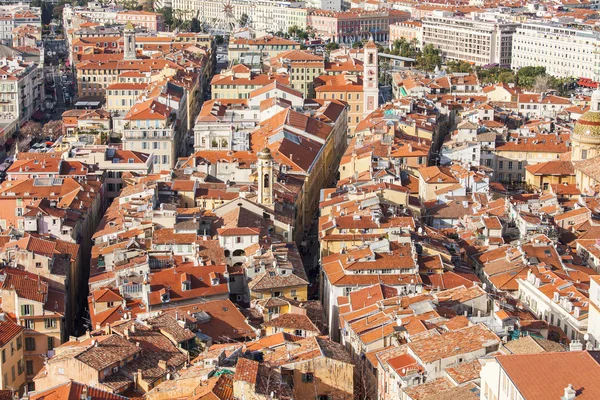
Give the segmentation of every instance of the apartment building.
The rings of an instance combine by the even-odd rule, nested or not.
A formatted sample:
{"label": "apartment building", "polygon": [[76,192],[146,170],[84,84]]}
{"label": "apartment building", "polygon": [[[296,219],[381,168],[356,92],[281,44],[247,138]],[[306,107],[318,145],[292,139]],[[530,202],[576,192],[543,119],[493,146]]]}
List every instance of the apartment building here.
{"label": "apartment building", "polygon": [[[153,60],[134,60],[108,61],[104,62],[100,61],[85,61],[76,64],[76,69],[78,89],[78,93],[82,96],[105,96],[107,87],[112,84],[118,82],[118,76],[124,72],[134,71],[151,73],[150,72],[174,73],[181,68],[171,61],[163,59],[157,59]],[[75,46],[75,52],[79,46]]]}
{"label": "apartment building", "polygon": [[410,19],[410,14],[403,11],[392,9],[384,9],[369,11],[355,8],[344,12],[338,12],[315,9],[311,9],[308,14],[307,25],[311,27],[317,36],[326,39],[339,43],[344,43],[348,44],[368,38],[371,34],[375,42],[387,42],[389,39],[389,33],[390,25]]}
{"label": "apartment building", "polygon": [[19,58],[10,58],[4,57],[0,59],[0,120],[12,120],[17,119],[19,126],[31,119],[32,114],[42,107],[42,101],[44,94],[44,82],[43,69],[33,62],[26,62]]}
{"label": "apartment building", "polygon": [[302,29],[306,29],[306,19],[307,11],[304,7],[304,1],[266,0],[235,0],[228,2],[231,10],[225,10],[223,0],[195,0],[191,1],[181,0],[171,0],[173,10],[180,10],[182,18],[189,20],[198,15],[211,26],[218,27],[224,19],[224,14],[228,11],[238,22],[244,14],[248,17],[248,25],[257,31],[274,33],[279,31],[287,32],[289,27],[296,26]]}
{"label": "apartment building", "polygon": [[166,380],[186,365],[189,355],[185,349],[189,340],[194,338],[194,334],[189,330],[181,327],[172,317],[166,326],[162,325],[162,321],[156,321],[156,318],[150,318],[143,321],[129,319],[115,322],[104,332],[100,331],[94,336],[89,335],[78,338],[74,338],[56,349],[56,355],[48,359],[44,371],[35,377],[36,387],[45,388],[66,383],[70,380],[82,382],[113,393],[123,393],[129,390],[134,390],[144,393]]}
{"label": "apartment building", "polygon": [[315,83],[316,98],[324,101],[334,99],[344,101],[348,103],[348,134],[352,135],[357,125],[363,120],[364,114],[364,87],[362,78],[355,75],[324,75],[316,78]]}
{"label": "apartment building", "polygon": [[280,74],[289,76],[289,83],[291,87],[303,93],[305,98],[311,98],[315,97],[315,89],[314,79],[324,73],[325,63],[324,58],[308,51],[296,50],[280,53],[275,57],[270,60],[270,66],[272,70]]}
{"label": "apartment building", "polygon": [[268,35],[263,37],[253,39],[245,38],[238,38],[232,37],[228,45],[228,59],[231,61],[240,61],[243,54],[250,53],[257,53],[266,59],[269,59],[276,56],[280,53],[295,50],[300,50],[301,44],[295,41],[271,35]]}
{"label": "apartment building", "polygon": [[164,31],[164,20],[163,15],[159,13],[143,11],[128,10],[126,11],[117,12],[115,20],[116,24],[120,24],[124,25],[130,21],[135,26],[139,26],[144,27],[152,31]]}
{"label": "apartment building", "polygon": [[289,85],[289,76],[286,74],[256,74],[251,71],[250,68],[242,64],[238,64],[228,70],[214,76],[211,82],[212,99],[247,99],[252,91],[276,81],[285,85]]}
{"label": "apartment building", "polygon": [[123,131],[123,146],[124,150],[134,151],[146,153],[152,152],[154,158],[152,162],[154,172],[158,172],[162,170],[170,170],[173,166],[179,154],[181,143],[180,133],[176,131],[175,126],[176,115],[172,108],[153,99],[151,99],[134,105],[125,117],[125,123]]}
{"label": "apartment building", "polygon": [[558,276],[548,268],[542,268],[538,271],[530,270],[527,275],[526,279],[518,278],[519,292],[519,298],[527,308],[541,320],[547,321],[551,325],[558,326],[570,341],[583,340],[587,333],[590,304],[587,292],[580,291],[573,282],[562,278]]}
{"label": "apartment building", "polygon": [[23,327],[14,323],[5,313],[0,313],[0,352],[1,356],[0,369],[0,390],[13,390],[20,393],[25,382],[23,348]]}
{"label": "apartment building", "polygon": [[154,158],[151,152],[144,153],[136,151],[131,151],[110,147],[103,145],[91,145],[71,148],[68,152],[63,153],[63,159],[70,161],[79,161],[88,164],[94,164],[98,166],[99,171],[103,171],[105,175],[104,181],[107,200],[110,202],[117,197],[124,185],[122,177],[124,173],[133,173],[141,175],[147,175],[153,171],[153,164]]}
{"label": "apartment building", "polygon": [[546,162],[558,160],[561,155],[570,151],[569,144],[570,134],[538,134],[526,137],[521,136],[516,138],[512,137],[505,141],[495,143],[495,150],[493,151],[495,155],[494,180],[501,182],[523,182],[526,176],[526,172],[525,168],[530,165]]}
{"label": "apartment building", "polygon": [[20,385],[27,381],[29,389],[33,389],[33,377],[43,368],[45,359],[53,355],[53,349],[61,344],[64,336],[64,292],[49,288],[49,283],[38,275],[13,268],[7,268],[2,271],[3,280],[0,289],[3,301],[3,311],[14,314],[17,324],[23,327],[22,334],[22,342],[25,346],[22,350],[22,364],[19,369],[21,378]]}
{"label": "apartment building", "polygon": [[4,5],[0,6],[0,44],[8,46],[12,46],[13,42],[13,29],[21,26],[26,25],[41,29],[41,9],[38,7],[30,7],[28,4],[20,3],[18,4]]}
{"label": "apartment building", "polygon": [[516,70],[526,66],[538,66],[546,68],[546,73],[559,77],[567,77],[586,78],[596,81],[600,81],[600,73],[598,47],[600,43],[600,34],[593,30],[585,30],[568,27],[553,23],[526,23],[518,27],[513,36],[513,46],[511,67]]}
{"label": "apartment building", "polygon": [[502,65],[510,65],[512,58],[512,38],[518,24],[501,20],[487,20],[473,14],[472,18],[459,17],[450,12],[442,11],[435,11],[432,15],[424,18],[422,22],[423,36],[423,45],[430,44],[441,50],[442,56],[448,59],[469,61],[477,65],[483,65],[495,63]]}
{"label": "apartment building", "polygon": [[397,40],[404,39],[408,42],[416,41],[418,49],[422,46],[423,42],[423,25],[421,21],[402,21],[390,25],[389,30],[389,46],[390,50],[393,46],[393,43]]}
{"label": "apartment building", "polygon": [[[584,398],[579,389],[586,387],[586,392],[595,393],[600,390],[598,383],[600,376],[600,365],[597,359],[597,353],[589,351],[570,351],[568,352],[545,352],[538,354],[521,354],[501,355],[485,360],[480,373],[481,389],[479,397],[483,400],[501,400],[542,398],[571,399]],[[528,371],[526,378],[524,375],[524,371]]]}

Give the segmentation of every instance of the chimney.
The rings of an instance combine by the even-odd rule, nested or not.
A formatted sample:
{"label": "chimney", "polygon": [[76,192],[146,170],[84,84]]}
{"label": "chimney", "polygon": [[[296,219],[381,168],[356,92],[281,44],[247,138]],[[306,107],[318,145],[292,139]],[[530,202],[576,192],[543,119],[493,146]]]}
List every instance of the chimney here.
{"label": "chimney", "polygon": [[567,384],[569,385],[564,389],[564,396],[560,399],[563,400],[573,400],[575,399],[577,394],[572,385],[571,384]]}
{"label": "chimney", "polygon": [[161,360],[158,361],[158,366],[165,371],[167,371],[167,365],[166,361],[161,359]]}
{"label": "chimney", "polygon": [[578,340],[572,340],[569,346],[569,351],[582,351],[583,349],[583,344]]}

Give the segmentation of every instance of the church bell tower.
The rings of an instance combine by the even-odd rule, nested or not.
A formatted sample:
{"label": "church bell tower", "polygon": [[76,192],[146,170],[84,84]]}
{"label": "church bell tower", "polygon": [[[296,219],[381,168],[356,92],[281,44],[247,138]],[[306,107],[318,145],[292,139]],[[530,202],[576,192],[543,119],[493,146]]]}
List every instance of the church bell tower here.
{"label": "church bell tower", "polygon": [[378,88],[378,49],[371,36],[364,48],[363,73],[363,117],[367,116],[375,110],[378,106],[379,89]]}
{"label": "church bell tower", "polygon": [[258,159],[257,162],[258,184],[258,203],[264,205],[269,206],[273,205],[274,198],[273,187],[274,180],[273,173],[273,159],[270,150],[266,147],[257,154]]}

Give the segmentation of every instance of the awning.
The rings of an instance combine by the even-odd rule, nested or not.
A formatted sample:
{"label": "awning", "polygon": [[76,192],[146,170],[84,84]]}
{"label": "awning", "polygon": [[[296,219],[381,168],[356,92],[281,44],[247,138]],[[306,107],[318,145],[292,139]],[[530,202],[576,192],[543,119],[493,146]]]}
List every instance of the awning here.
{"label": "awning", "polygon": [[580,78],[577,83],[580,87],[581,86],[589,88],[596,88],[598,85],[598,83],[588,78]]}

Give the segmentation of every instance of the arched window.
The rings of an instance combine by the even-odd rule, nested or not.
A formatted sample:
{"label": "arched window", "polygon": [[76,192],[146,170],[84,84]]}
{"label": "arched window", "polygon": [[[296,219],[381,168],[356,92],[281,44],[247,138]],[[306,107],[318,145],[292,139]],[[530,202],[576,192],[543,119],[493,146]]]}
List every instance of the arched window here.
{"label": "arched window", "polygon": [[245,256],[245,251],[242,249],[238,249],[233,252],[233,257]]}
{"label": "arched window", "polygon": [[230,251],[229,250],[225,250],[224,252],[224,256],[227,257],[231,256],[230,255]]}
{"label": "arched window", "polygon": [[269,174],[265,174],[264,177],[263,187],[265,188],[269,188]]}
{"label": "arched window", "polygon": [[374,62],[374,55],[375,54],[371,53],[369,55],[369,64],[373,64]]}

